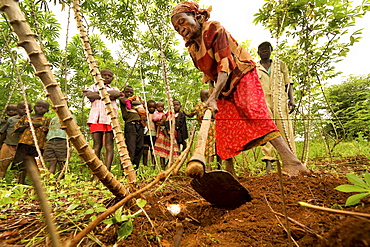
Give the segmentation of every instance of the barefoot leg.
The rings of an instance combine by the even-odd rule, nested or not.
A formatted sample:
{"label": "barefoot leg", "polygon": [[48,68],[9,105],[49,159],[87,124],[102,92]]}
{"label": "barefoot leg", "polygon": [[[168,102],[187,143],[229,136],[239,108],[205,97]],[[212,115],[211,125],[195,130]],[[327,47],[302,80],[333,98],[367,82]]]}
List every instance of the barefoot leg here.
{"label": "barefoot leg", "polygon": [[300,172],[307,171],[307,169],[291,151],[288,146],[285,142],[282,137],[278,137],[271,141],[270,142],[278,152],[281,157],[283,165],[283,167],[282,171],[287,174],[291,176],[297,176]]}

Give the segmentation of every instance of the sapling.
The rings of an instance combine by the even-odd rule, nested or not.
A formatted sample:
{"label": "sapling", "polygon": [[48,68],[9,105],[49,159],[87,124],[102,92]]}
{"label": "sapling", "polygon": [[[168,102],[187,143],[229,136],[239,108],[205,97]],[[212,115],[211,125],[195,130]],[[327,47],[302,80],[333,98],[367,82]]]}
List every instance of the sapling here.
{"label": "sapling", "polygon": [[345,206],[349,206],[354,205],[360,202],[361,199],[365,197],[370,195],[370,173],[366,172],[364,176],[364,180],[363,180],[359,177],[353,174],[348,174],[346,175],[347,179],[353,184],[348,184],[337,186],[335,189],[342,192],[357,192],[360,194],[355,194],[347,198]]}

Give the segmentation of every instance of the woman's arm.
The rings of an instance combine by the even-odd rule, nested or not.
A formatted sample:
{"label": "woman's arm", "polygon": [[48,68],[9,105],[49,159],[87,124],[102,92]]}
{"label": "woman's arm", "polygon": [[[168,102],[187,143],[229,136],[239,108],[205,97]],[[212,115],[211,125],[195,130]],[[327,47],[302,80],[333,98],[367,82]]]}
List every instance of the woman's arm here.
{"label": "woman's arm", "polygon": [[213,112],[217,112],[218,110],[217,104],[216,102],[222,90],[226,84],[228,78],[228,74],[226,72],[222,72],[222,71],[218,73],[217,82],[215,88],[213,85],[209,84],[210,91],[210,95],[207,101],[206,102],[206,106]]}

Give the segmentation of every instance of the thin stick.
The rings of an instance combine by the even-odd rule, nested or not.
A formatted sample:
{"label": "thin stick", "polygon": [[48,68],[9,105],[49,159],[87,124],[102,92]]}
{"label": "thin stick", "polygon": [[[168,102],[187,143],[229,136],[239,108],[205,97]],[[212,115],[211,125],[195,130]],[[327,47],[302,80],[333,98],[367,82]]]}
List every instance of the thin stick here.
{"label": "thin stick", "polygon": [[313,205],[303,202],[298,202],[300,205],[306,207],[318,210],[320,210],[332,213],[342,214],[354,216],[358,216],[363,217],[370,218],[370,214],[361,213],[357,212],[346,211],[334,209],[323,207]]}
{"label": "thin stick", "polygon": [[[278,221],[286,233],[288,233],[288,231],[284,224],[282,222],[276,214],[275,217]],[[295,241],[293,237],[291,235],[290,240],[298,247],[299,247],[299,244]]]}
{"label": "thin stick", "polygon": [[147,218],[153,229],[156,235],[156,240],[157,240],[160,247],[162,247],[161,243],[161,239],[158,237],[159,235],[156,229],[154,224],[147,213],[144,209],[145,208],[140,207],[143,211],[143,212]]}
{"label": "thin stick", "polygon": [[190,136],[188,145],[186,149],[180,154],[183,154],[184,152],[184,156],[180,155],[181,159],[181,160],[175,168],[174,172],[173,170],[173,175],[177,175],[181,167],[185,161],[187,157],[193,143],[195,135],[196,127],[194,127],[192,131]]}
{"label": "thin stick", "polygon": [[136,174],[133,168],[132,164],[127,148],[124,135],[123,135],[117,115],[117,113],[113,107],[110,98],[109,94],[104,84],[104,81],[102,77],[98,68],[98,64],[94,57],[87,32],[82,22],[83,15],[81,9],[80,0],[72,0],[72,7],[74,11],[77,27],[79,31],[85,55],[88,62],[91,74],[94,76],[95,84],[99,89],[99,94],[103,103],[104,101],[105,108],[108,115],[110,119],[120,159],[122,169],[129,184],[131,189],[135,191]]}
{"label": "thin stick", "polygon": [[[70,158],[70,147],[69,136],[67,139],[67,155],[66,160],[62,168],[58,177],[58,180],[61,180],[62,176],[63,178],[64,173],[68,171],[68,169]],[[68,85],[67,80],[68,82],[68,61],[67,56],[65,56],[63,65],[64,67],[64,72],[65,90],[65,94],[69,93],[68,92]],[[69,29],[70,25],[71,13],[71,7],[69,6],[68,12],[66,37],[65,44],[65,51],[67,54],[68,49]]]}
{"label": "thin stick", "polygon": [[[322,236],[318,234],[310,228],[295,220],[289,217],[288,216],[289,221],[301,228],[308,233],[320,239],[324,239],[323,238]],[[267,199],[266,195],[264,195],[266,201],[272,213],[273,213],[278,216],[282,217],[286,217],[284,215],[280,213],[273,210],[268,200]]]}
{"label": "thin stick", "polygon": [[40,179],[39,174],[35,160],[33,157],[26,155],[24,162],[26,163],[26,169],[27,169],[32,181],[34,185],[35,190],[38,195],[39,200],[40,202],[40,206],[43,212],[44,216],[50,236],[52,243],[52,247],[57,247],[61,246],[58,233],[57,234],[56,230],[51,214],[51,210],[48,204],[47,199],[42,186]]}
{"label": "thin stick", "polygon": [[181,240],[182,239],[182,235],[184,232],[184,228],[182,223],[180,222],[181,223],[176,223],[176,233],[174,237],[174,241],[171,247],[176,247],[180,246]]}
{"label": "thin stick", "polygon": [[282,179],[282,174],[280,161],[278,159],[277,162],[278,171],[279,179],[279,183],[281,194],[283,210],[286,223],[288,237],[289,241],[288,240],[289,246],[292,246],[291,238],[292,238],[291,236],[290,223],[289,223],[287,211],[285,199],[284,190]]}

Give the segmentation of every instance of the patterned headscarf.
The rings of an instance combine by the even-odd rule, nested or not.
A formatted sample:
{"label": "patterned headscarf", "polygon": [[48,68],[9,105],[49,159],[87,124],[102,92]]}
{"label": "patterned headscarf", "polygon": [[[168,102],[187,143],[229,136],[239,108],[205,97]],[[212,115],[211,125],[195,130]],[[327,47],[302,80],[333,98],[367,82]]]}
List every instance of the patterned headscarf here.
{"label": "patterned headscarf", "polygon": [[203,23],[209,19],[210,17],[210,13],[212,10],[212,6],[206,9],[199,9],[199,7],[198,3],[192,2],[184,1],[182,2],[181,2],[175,6],[171,14],[171,17],[179,13],[194,13],[195,17],[197,18],[198,22]]}

